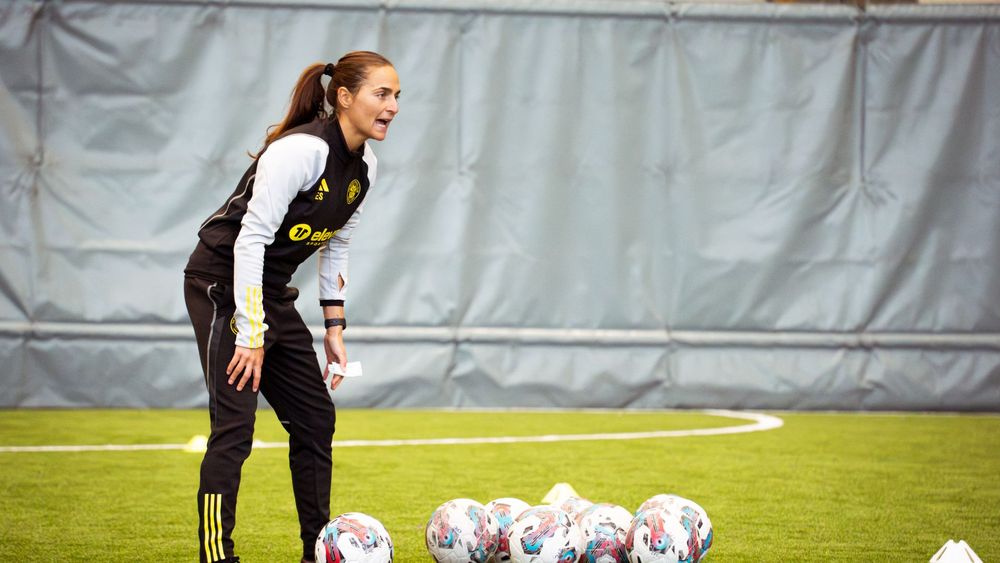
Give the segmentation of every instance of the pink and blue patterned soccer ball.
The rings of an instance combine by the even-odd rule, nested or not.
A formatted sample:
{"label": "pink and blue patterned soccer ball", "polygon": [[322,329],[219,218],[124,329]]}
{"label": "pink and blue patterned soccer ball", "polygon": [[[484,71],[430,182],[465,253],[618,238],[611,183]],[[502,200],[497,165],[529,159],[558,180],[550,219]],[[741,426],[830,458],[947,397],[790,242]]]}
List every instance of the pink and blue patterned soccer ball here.
{"label": "pink and blue patterned soccer ball", "polygon": [[676,514],[668,508],[660,506],[654,506],[638,512],[632,521],[626,536],[625,544],[630,563],[694,563],[698,550],[693,536],[685,528]]}
{"label": "pink and blue patterned soccer ball", "polygon": [[564,510],[548,505],[531,507],[519,515],[508,531],[508,542],[511,561],[515,563],[576,563],[582,550],[582,536],[576,523]]}
{"label": "pink and blue patterned soccer ball", "polygon": [[714,539],[714,531],[707,513],[700,505],[689,499],[671,494],[658,494],[648,499],[640,506],[639,511],[656,506],[664,507],[675,513],[683,525],[694,537],[697,548],[694,561],[700,561],[711,547]]}
{"label": "pink and blue patterned soccer ball", "polygon": [[437,563],[486,563],[496,551],[498,540],[498,525],[492,514],[481,504],[471,499],[460,498],[448,501],[440,505],[433,513],[425,529],[425,541],[428,552]]}
{"label": "pink and blue patterned soccer ball", "polygon": [[554,506],[568,513],[571,519],[578,522],[579,518],[583,511],[592,506],[594,503],[587,499],[575,496],[570,496],[557,503],[553,503]]}
{"label": "pink and blue patterned soccer ball", "polygon": [[629,511],[618,505],[607,503],[593,504],[579,515],[578,522],[583,538],[583,549],[580,559],[580,563],[628,563],[628,555],[625,546],[626,535],[631,523],[632,515]]}
{"label": "pink and blue patterned soccer ball", "polygon": [[393,545],[387,530],[377,519],[362,513],[346,513],[338,516],[326,524],[319,534],[315,546],[315,559],[317,563],[392,563],[394,555]]}
{"label": "pink and blue patterned soccer ball", "polygon": [[529,504],[519,499],[510,497],[496,499],[486,504],[485,508],[492,514],[498,525],[498,544],[497,549],[491,561],[499,563],[505,563],[511,561],[507,538],[507,533],[514,520],[524,511],[530,508]]}

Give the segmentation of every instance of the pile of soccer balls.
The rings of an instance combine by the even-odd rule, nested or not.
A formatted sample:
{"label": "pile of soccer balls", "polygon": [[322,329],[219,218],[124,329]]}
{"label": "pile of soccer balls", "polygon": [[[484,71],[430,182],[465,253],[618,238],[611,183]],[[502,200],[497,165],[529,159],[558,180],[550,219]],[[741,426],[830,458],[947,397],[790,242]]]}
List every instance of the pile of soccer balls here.
{"label": "pile of soccer balls", "polygon": [[483,505],[471,499],[457,499],[445,502],[434,511],[425,529],[426,547],[437,563],[486,563],[490,562],[541,563],[697,563],[703,559],[713,542],[712,526],[704,509],[693,501],[674,495],[661,494],[650,498],[641,505],[634,515],[622,507],[607,503],[596,504],[578,497],[570,497],[554,505],[530,506],[517,498],[500,498]]}

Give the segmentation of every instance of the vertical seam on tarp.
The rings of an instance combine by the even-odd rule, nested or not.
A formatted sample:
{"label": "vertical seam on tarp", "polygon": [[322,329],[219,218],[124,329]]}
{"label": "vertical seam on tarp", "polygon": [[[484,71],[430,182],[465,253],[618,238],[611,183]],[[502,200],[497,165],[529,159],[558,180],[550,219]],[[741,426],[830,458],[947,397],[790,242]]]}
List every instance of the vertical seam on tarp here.
{"label": "vertical seam on tarp", "polygon": [[[44,130],[44,91],[45,87],[44,64],[44,57],[45,37],[48,31],[49,12],[48,3],[43,1],[40,5],[37,14],[37,26],[35,36],[35,40],[37,44],[36,55],[37,84],[36,89],[36,114],[35,118],[36,134],[36,145],[32,165],[33,169],[31,191],[29,195],[30,209],[29,220],[31,224],[31,230],[37,234],[41,228],[40,220],[39,197],[41,189],[41,181],[42,167],[45,161]],[[28,257],[32,277],[38,274],[38,245],[41,237],[34,236],[28,247]],[[37,322],[37,299],[36,284],[31,283],[29,289],[27,316],[30,323]]]}
{"label": "vertical seam on tarp", "polygon": [[[464,177],[463,150],[463,135],[462,135],[464,112],[463,96],[465,92],[463,79],[465,59],[464,54],[464,47],[467,19],[459,21],[456,50],[455,95],[456,112],[455,116],[455,174],[460,183]],[[452,390],[455,373],[458,367],[460,350],[462,344],[457,338],[448,343],[450,354],[448,362],[441,373],[440,388],[440,395],[449,406],[460,406],[461,402],[458,397]],[[448,323],[460,324],[459,320],[455,319]],[[467,238],[460,235],[459,240],[463,241]],[[462,296],[461,289],[456,294]],[[458,315],[458,304],[455,310]],[[458,283],[461,288],[461,279]]]}
{"label": "vertical seam on tarp", "polygon": [[858,19],[857,32],[858,54],[857,63],[858,67],[857,72],[859,83],[858,103],[859,105],[858,134],[859,139],[858,152],[859,179],[863,186],[867,184],[866,165],[866,144],[867,106],[868,58],[867,37],[868,18],[863,17]]}
{"label": "vertical seam on tarp", "polygon": [[44,146],[42,140],[43,117],[42,112],[43,108],[44,80],[43,74],[44,70],[42,49],[44,45],[42,38],[47,17],[47,4],[43,3],[39,6],[38,17],[38,27],[36,35],[37,46],[36,53],[36,61],[37,77],[36,94],[37,100],[35,126],[36,124],[36,135],[35,164],[37,168],[44,160]]}
{"label": "vertical seam on tarp", "polygon": [[[858,118],[857,123],[858,153],[856,157],[857,161],[857,187],[865,198],[872,197],[867,175],[867,95],[869,76],[868,69],[870,28],[873,20],[864,12],[857,17],[856,36],[857,51],[855,75],[857,83],[856,92],[857,98],[856,102]],[[865,332],[879,313],[880,303],[884,300],[885,291],[881,290],[878,299],[870,304],[867,311],[858,321],[855,331],[861,333]]]}
{"label": "vertical seam on tarp", "polygon": [[456,103],[457,107],[456,129],[456,170],[460,178],[464,173],[464,165],[462,152],[463,148],[463,136],[462,136],[464,109],[463,98],[464,88],[463,73],[465,61],[464,60],[464,50],[463,45],[465,41],[466,31],[466,27],[463,22],[459,27],[457,58],[458,56],[457,65],[456,80],[457,90]]}
{"label": "vertical seam on tarp", "polygon": [[[40,229],[40,213],[38,201],[40,187],[41,168],[44,161],[44,142],[43,137],[44,63],[43,49],[45,44],[44,37],[48,15],[48,3],[42,0],[37,6],[34,18],[34,40],[37,46],[35,62],[37,71],[35,119],[36,135],[36,144],[30,165],[32,169],[30,189],[28,195],[29,209],[28,220],[30,233],[38,233]],[[21,370],[22,384],[17,403],[23,406],[29,398],[30,388],[28,384],[29,370],[28,366],[31,344],[35,330],[29,329],[24,336],[22,342],[22,359]],[[25,306],[25,315],[30,327],[37,321],[37,283],[29,283]],[[29,271],[32,282],[38,278],[38,237],[33,235],[26,246]]]}
{"label": "vertical seam on tarp", "polygon": [[[664,316],[664,329],[667,335],[667,342],[663,345],[661,359],[664,371],[661,380],[654,365],[648,386],[653,395],[659,390],[659,397],[653,399],[655,404],[669,404],[670,387],[676,378],[673,366],[677,351],[677,345],[670,336],[676,310],[676,301],[674,297],[679,286],[677,279],[677,253],[671,252],[670,278],[669,282],[670,295]],[[678,45],[676,24],[679,16],[676,5],[672,3],[664,7],[665,12],[663,20],[665,39],[663,43],[673,48]],[[685,55],[679,51],[674,54],[674,65],[679,64],[677,59]],[[642,404],[642,398],[630,399],[628,404]],[[669,130],[669,123],[664,123],[664,130]],[[674,232],[676,227],[672,225],[669,232]],[[666,65],[669,53],[664,59]],[[667,174],[665,169],[664,174],[666,180]]]}

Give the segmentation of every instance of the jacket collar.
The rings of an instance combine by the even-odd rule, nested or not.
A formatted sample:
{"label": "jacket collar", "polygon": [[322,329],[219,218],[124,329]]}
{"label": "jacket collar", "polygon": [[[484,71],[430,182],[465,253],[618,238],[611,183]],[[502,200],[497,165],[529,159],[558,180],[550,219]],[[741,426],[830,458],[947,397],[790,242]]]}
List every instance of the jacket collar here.
{"label": "jacket collar", "polygon": [[343,162],[347,162],[351,160],[362,158],[364,154],[366,143],[362,144],[359,150],[355,151],[351,151],[348,147],[338,120],[334,115],[329,121],[327,128],[328,133],[327,139],[331,152],[335,154],[338,159]]}

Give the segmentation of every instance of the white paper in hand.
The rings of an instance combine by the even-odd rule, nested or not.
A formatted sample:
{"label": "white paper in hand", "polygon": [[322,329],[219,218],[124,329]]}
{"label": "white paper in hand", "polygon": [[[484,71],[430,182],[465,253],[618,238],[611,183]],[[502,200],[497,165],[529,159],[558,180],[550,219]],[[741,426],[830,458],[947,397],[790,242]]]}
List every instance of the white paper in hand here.
{"label": "white paper in hand", "polygon": [[360,377],[363,375],[361,361],[355,362],[348,362],[346,371],[337,363],[332,363],[328,364],[328,369],[331,374],[336,375],[340,375],[344,377]]}

